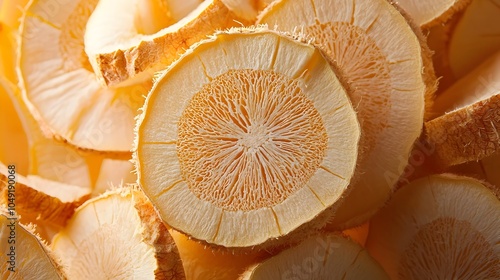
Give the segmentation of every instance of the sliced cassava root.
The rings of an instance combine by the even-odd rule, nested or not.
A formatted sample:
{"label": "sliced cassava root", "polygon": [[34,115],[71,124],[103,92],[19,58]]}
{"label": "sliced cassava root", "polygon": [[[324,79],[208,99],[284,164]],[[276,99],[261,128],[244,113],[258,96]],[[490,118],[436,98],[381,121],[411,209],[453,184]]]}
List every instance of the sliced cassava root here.
{"label": "sliced cassava root", "polygon": [[[191,2],[193,11],[179,21],[172,18],[173,22],[167,23],[159,28],[150,30],[155,33],[150,35],[140,34],[137,21],[133,21],[135,6],[144,1],[137,1],[101,0],[89,21],[85,38],[85,48],[95,72],[102,82],[107,85],[115,85],[132,78],[151,77],[153,72],[164,68],[176,59],[193,44],[211,34],[216,30],[253,23],[256,16],[256,11],[249,0],[213,0],[205,1],[199,5],[195,2]],[[121,7],[121,15],[125,18],[121,20],[109,15],[116,12],[113,7],[117,6]],[[109,26],[102,31],[102,25]],[[183,2],[176,5],[187,5]]]}
{"label": "sliced cassava root", "polygon": [[461,78],[476,67],[483,61],[491,55],[500,49],[500,0],[474,0],[467,8],[460,19],[455,26],[451,35],[448,52],[448,56],[450,67],[456,78]]}
{"label": "sliced cassava root", "polygon": [[500,51],[467,75],[458,81],[436,99],[435,110],[437,114],[445,114],[425,123],[426,133],[429,141],[435,148],[434,159],[441,168],[470,161],[477,161],[493,154],[500,150],[500,135],[498,130],[500,126],[500,83],[498,79],[500,72]]}
{"label": "sliced cassava root", "polygon": [[182,264],[176,247],[172,238],[147,199],[140,191],[130,188],[119,188],[88,201],[79,208],[68,223],[67,227],[55,236],[52,246],[55,253],[61,260],[69,279],[185,279]]}
{"label": "sliced cassava root", "polygon": [[379,264],[369,255],[367,251],[357,244],[339,235],[332,234],[317,236],[307,239],[297,246],[286,250],[252,267],[238,279],[245,280],[304,279],[326,280],[347,279],[389,279],[387,275]]}
{"label": "sliced cassava root", "polygon": [[143,97],[150,88],[151,83],[147,82],[116,88],[105,88],[101,86],[93,72],[84,51],[84,34],[86,22],[98,1],[92,0],[70,1],[58,2],[58,8],[50,9],[53,3],[48,0],[35,0],[28,6],[21,27],[18,64],[18,71],[23,97],[33,115],[51,136],[83,149],[118,154],[124,157],[129,157],[133,139],[134,118],[143,101]]}
{"label": "sliced cassava root", "polygon": [[493,192],[475,179],[450,175],[434,175],[416,181],[400,189],[385,208],[380,211],[370,222],[370,231],[366,245],[369,252],[381,264],[392,279],[499,279],[500,275],[500,202]]}
{"label": "sliced cassava root", "polygon": [[44,179],[38,176],[23,176],[15,173],[15,168],[10,168],[0,162],[0,203],[7,206],[12,192],[15,196],[16,211],[24,218],[32,222],[40,221],[61,226],[70,218],[76,208],[84,202],[90,195],[90,190],[71,185],[68,185]]}
{"label": "sliced cassava root", "polygon": [[472,0],[443,0],[439,1],[427,0],[398,0],[397,4],[405,10],[414,20],[417,24],[423,28],[429,28],[445,22],[449,19],[456,13],[462,10],[468,6]]}
{"label": "sliced cassava root", "polygon": [[183,57],[158,79],[148,97],[138,124],[136,146],[134,155],[141,187],[156,206],[164,221],[174,228],[197,239],[228,247],[245,247],[259,245],[288,233],[310,220],[339,200],[350,182],[357,158],[359,127],[354,111],[346,94],[333,70],[318,49],[282,34],[259,27],[255,29],[234,29],[218,33],[187,51]]}
{"label": "sliced cassava root", "polygon": [[313,2],[308,0],[282,0],[274,3],[260,15],[258,22],[277,25],[279,29],[291,31],[298,26],[315,39],[314,43],[325,51],[342,73],[352,91],[350,95],[362,127],[361,154],[357,174],[363,174],[353,183],[353,188],[338,210],[332,222],[333,227],[346,228],[361,224],[385,202],[406,164],[407,157],[415,140],[421,133],[424,110],[424,98],[427,89],[422,74],[423,62],[421,54],[422,48],[418,38],[403,16],[385,0],[317,0]]}
{"label": "sliced cassava root", "polygon": [[[0,208],[0,250],[2,253],[0,269],[1,269],[0,276],[3,279],[24,279],[28,280],[43,279],[67,279],[59,263],[50,250],[40,238],[34,234],[31,227],[25,226],[12,219],[17,217],[3,208]],[[10,266],[14,271],[9,270]],[[10,247],[14,247],[14,250]]]}

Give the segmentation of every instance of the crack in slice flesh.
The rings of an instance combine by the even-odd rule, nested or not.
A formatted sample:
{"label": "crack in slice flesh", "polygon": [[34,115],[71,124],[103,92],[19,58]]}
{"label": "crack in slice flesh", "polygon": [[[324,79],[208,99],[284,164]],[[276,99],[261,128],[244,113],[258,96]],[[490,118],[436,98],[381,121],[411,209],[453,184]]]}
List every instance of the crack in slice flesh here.
{"label": "crack in slice flesh", "polygon": [[140,191],[130,188],[119,188],[88,201],[79,208],[63,230],[55,236],[52,245],[54,252],[61,259],[67,275],[72,279],[185,279],[182,265],[175,243],[148,200]]}
{"label": "crack in slice flesh", "polygon": [[[276,26],[279,30],[292,31],[299,26],[309,36],[314,39],[314,44],[324,50],[340,71],[348,87],[352,89],[349,95],[358,114],[362,128],[360,160],[357,169],[357,177],[353,184],[352,190],[338,210],[330,226],[337,229],[355,226],[367,220],[386,200],[404,168],[409,153],[414,142],[421,132],[424,109],[424,97],[427,93],[426,82],[422,74],[423,64],[421,42],[405,19],[394,7],[384,0],[314,0],[282,0],[275,2],[259,16],[258,22]],[[336,7],[328,10],[324,7]]]}
{"label": "crack in slice flesh", "polygon": [[326,234],[309,238],[298,245],[282,252],[275,256],[255,265],[246,271],[238,280],[246,280],[305,279],[325,280],[358,279],[390,279],[380,265],[369,255],[367,251],[357,244],[348,239],[336,234]]}
{"label": "crack in slice flesh", "polygon": [[370,230],[366,246],[369,252],[381,264],[392,279],[498,279],[500,275],[500,255],[498,247],[500,243],[500,200],[491,190],[475,179],[451,175],[433,175],[418,180],[398,190],[387,206],[374,216],[370,223]]}
{"label": "crack in slice flesh", "polygon": [[[41,239],[34,233],[32,228],[23,225],[12,219],[13,218],[17,219],[17,216],[13,216],[5,208],[0,208],[0,250],[2,253],[0,268],[1,270],[0,275],[1,279],[67,279],[58,260],[53,255],[51,251]],[[13,256],[12,260],[9,255]]]}
{"label": "crack in slice flesh", "polygon": [[[193,237],[213,244],[231,247],[265,246],[270,244],[273,238],[288,234],[315,217],[340,199],[351,179],[357,158],[359,127],[353,108],[333,69],[319,50],[296,39],[260,27],[252,29],[232,29],[227,32],[221,32],[196,45],[159,78],[147,100],[137,127],[137,146],[134,155],[141,187],[157,207],[163,219],[172,227]],[[321,226],[312,222],[310,229]]]}

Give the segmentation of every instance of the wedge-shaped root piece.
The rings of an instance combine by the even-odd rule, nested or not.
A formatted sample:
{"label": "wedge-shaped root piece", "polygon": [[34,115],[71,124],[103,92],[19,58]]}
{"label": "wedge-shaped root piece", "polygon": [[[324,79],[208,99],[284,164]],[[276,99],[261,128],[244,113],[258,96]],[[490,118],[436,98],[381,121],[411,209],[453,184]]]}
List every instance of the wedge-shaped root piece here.
{"label": "wedge-shaped root piece", "polygon": [[169,230],[174,239],[179,252],[186,275],[186,279],[195,280],[215,279],[220,280],[235,280],[250,266],[272,255],[265,251],[260,251],[256,250],[244,253],[234,252],[230,250],[218,248],[217,249],[189,238],[185,235],[175,230]]}
{"label": "wedge-shaped root piece", "polygon": [[19,224],[16,220],[17,218],[15,212],[10,212],[3,208],[0,208],[0,251],[2,252],[0,270],[0,278],[5,279],[67,279],[59,263],[53,255],[51,251],[39,237],[34,234],[32,228]]}
{"label": "wedge-shaped root piece", "polygon": [[500,74],[500,52],[498,52],[469,74],[458,81],[445,92],[440,95],[435,105],[436,114],[446,113],[430,121],[425,124],[428,140],[435,148],[435,157],[438,164],[442,167],[459,164],[469,161],[476,161],[496,153],[500,148],[500,135],[498,131],[500,127],[500,82],[498,78]]}
{"label": "wedge-shaped root piece", "polygon": [[[217,30],[239,25],[253,23],[256,16],[256,11],[252,5],[254,1],[246,0],[208,0],[199,5],[194,0],[186,3],[192,5],[189,9],[193,11],[179,20],[179,16],[156,24],[149,28],[144,27],[156,14],[143,7],[147,4],[152,4],[152,0],[143,1],[133,0],[122,1],[118,0],[100,0],[88,23],[85,38],[85,50],[95,71],[102,82],[107,85],[114,85],[132,78],[136,80],[145,77],[150,78],[153,72],[165,68],[176,59],[193,44]],[[113,16],[117,12],[115,8],[119,6],[121,18]],[[163,18],[167,18],[170,7],[166,6]],[[180,3],[172,3],[172,5],[186,5],[184,1]]]}
{"label": "wedge-shaped root piece", "polygon": [[443,0],[439,1],[427,0],[400,0],[396,3],[403,8],[413,19],[416,23],[423,28],[429,28],[445,22],[450,19],[453,15],[467,7],[473,0]]}
{"label": "wedge-shaped root piece", "polygon": [[130,188],[119,188],[87,201],[77,210],[65,229],[56,235],[52,244],[53,250],[61,260],[70,279],[185,279],[182,264],[180,260],[178,251],[170,234],[156,214],[155,210],[145,196],[140,191]]}
{"label": "wedge-shaped root piece", "polygon": [[414,141],[419,136],[422,127],[426,87],[422,74],[423,65],[419,40],[403,16],[386,0],[281,0],[274,4],[259,16],[259,22],[290,31],[301,25],[305,33],[316,39],[314,43],[324,50],[337,65],[352,91],[350,97],[357,111],[363,131],[361,154],[357,174],[363,174],[354,181],[353,188],[338,211],[332,225],[336,227],[346,228],[361,224],[387,200],[393,186],[400,176]]}
{"label": "wedge-shaped root piece", "polygon": [[389,279],[387,275],[379,264],[369,255],[367,251],[357,244],[339,235],[329,234],[319,236],[311,237],[295,247],[286,250],[252,267],[241,276],[240,280],[303,279],[330,280],[351,279]]}
{"label": "wedge-shaped root piece", "polygon": [[26,11],[26,15],[21,26],[18,69],[21,90],[30,110],[41,126],[57,139],[67,142],[77,147],[96,151],[129,155],[133,140],[134,117],[143,102],[143,98],[152,83],[148,82],[117,88],[105,88],[101,86],[93,72],[84,51],[84,32],[87,21],[98,1],[94,0],[69,1],[59,2],[57,8],[53,8],[52,0],[37,0],[31,2]]}
{"label": "wedge-shaped root piece", "polygon": [[356,227],[347,229],[342,232],[345,235],[354,241],[362,246],[365,246],[366,241],[369,231],[369,222],[368,222]]}
{"label": "wedge-shaped root piece", "polygon": [[68,185],[44,179],[38,176],[23,176],[16,173],[15,166],[11,165],[7,166],[0,162],[0,192],[1,196],[0,201],[3,205],[8,205],[11,200],[15,201],[16,210],[22,217],[34,222],[38,221],[50,223],[57,225],[64,225],[74,212],[74,210],[84,202],[90,195],[90,190],[71,185]]}
{"label": "wedge-shaped root piece", "polygon": [[[293,231],[339,200],[349,184],[357,159],[359,128],[355,113],[346,94],[329,63],[318,49],[301,41],[264,28],[234,29],[219,33],[193,47],[165,73],[160,77],[149,95],[137,128],[137,146],[134,154],[141,186],[156,206],[165,222],[174,228],[200,240],[228,247],[243,247],[259,245]],[[313,223],[310,228],[321,225]]]}
{"label": "wedge-shaped root piece", "polygon": [[366,246],[370,253],[381,264],[392,279],[500,279],[500,253],[498,249],[500,242],[500,202],[498,197],[488,188],[475,179],[450,175],[434,175],[416,181],[404,187],[397,192],[387,206],[374,216],[370,223],[370,231]]}
{"label": "wedge-shaped root piece", "polygon": [[500,0],[474,0],[464,12],[453,31],[449,46],[449,60],[450,66],[457,79],[464,76],[491,55],[500,49]]}

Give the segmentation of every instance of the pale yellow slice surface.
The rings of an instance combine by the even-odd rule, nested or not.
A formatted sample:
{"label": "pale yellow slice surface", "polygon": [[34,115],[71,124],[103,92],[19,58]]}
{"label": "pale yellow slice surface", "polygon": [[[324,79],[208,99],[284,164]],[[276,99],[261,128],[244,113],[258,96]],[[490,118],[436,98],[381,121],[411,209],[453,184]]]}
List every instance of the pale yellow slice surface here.
{"label": "pale yellow slice surface", "polygon": [[450,40],[448,57],[451,68],[456,78],[460,78],[464,76],[500,49],[500,0],[474,0],[464,12],[454,29]]}
{"label": "pale yellow slice surface", "polygon": [[61,260],[69,279],[184,279],[184,273],[177,249],[172,238],[149,202],[140,191],[132,189],[117,189],[88,201],[79,208],[68,224],[54,239],[52,247],[55,253]]}
{"label": "pale yellow slice surface", "polygon": [[[2,254],[0,257],[0,278],[7,280],[13,280],[22,279],[27,280],[50,279],[67,279],[65,275],[62,271],[62,267],[41,239],[34,234],[32,229],[23,225],[12,219],[17,219],[16,215],[12,215],[6,209],[2,208],[0,214],[0,250]],[[14,255],[13,260],[8,254]]]}
{"label": "pale yellow slice surface", "polygon": [[[155,205],[164,221],[172,227],[197,239],[228,247],[246,247],[260,245],[291,232],[337,202],[345,192],[353,174],[358,154],[359,125],[351,103],[332,68],[319,50],[296,39],[262,28],[250,29],[235,29],[218,33],[189,50],[183,57],[158,79],[147,100],[137,127],[137,141],[134,155],[141,187]],[[310,230],[321,225],[312,223]]]}
{"label": "pale yellow slice surface", "polygon": [[369,255],[367,251],[357,244],[339,235],[331,234],[319,235],[307,239],[295,247],[286,250],[254,266],[244,273],[239,279],[244,280],[304,279],[327,280],[354,279],[390,279],[379,264]]}
{"label": "pale yellow slice surface", "polygon": [[427,88],[422,74],[424,65],[422,60],[420,40],[402,15],[388,1],[380,0],[282,0],[274,3],[259,16],[259,22],[277,26],[280,30],[302,30],[314,39],[314,43],[325,51],[333,62],[337,65],[348,85],[352,90],[349,95],[358,114],[362,128],[360,160],[357,167],[357,177],[348,196],[335,214],[331,227],[343,229],[361,224],[384,204],[404,169],[413,144],[421,132],[424,113],[424,97],[427,93]]}
{"label": "pale yellow slice surface", "polygon": [[392,279],[498,279],[500,274],[500,200],[492,191],[475,179],[450,175],[433,175],[415,181],[399,190],[385,208],[380,211],[370,222],[370,231],[366,246],[374,258],[381,264]]}
{"label": "pale yellow slice surface", "polygon": [[442,0],[438,1],[432,0],[400,0],[396,3],[405,10],[418,25],[424,28],[429,28],[445,22],[455,14],[461,11],[469,5],[473,0]]}
{"label": "pale yellow slice surface", "polygon": [[[187,1],[129,0],[124,1],[116,0],[101,0],[89,20],[85,37],[85,50],[95,72],[103,84],[110,85],[127,84],[133,81],[150,78],[155,71],[165,68],[176,59],[193,44],[216,31],[244,24],[253,24],[256,16],[253,0],[227,0]],[[181,6],[190,13],[175,8]]]}
{"label": "pale yellow slice surface", "polygon": [[150,88],[151,83],[147,82],[116,88],[106,88],[101,86],[93,72],[84,50],[84,41],[85,27],[89,17],[98,2],[94,0],[70,1],[53,9],[47,9],[52,5],[50,0],[38,0],[31,2],[26,11],[26,15],[21,26],[18,69],[21,91],[30,111],[40,124],[53,137],[82,149],[118,155],[128,154],[132,146],[134,121],[138,108],[143,104],[143,97]]}

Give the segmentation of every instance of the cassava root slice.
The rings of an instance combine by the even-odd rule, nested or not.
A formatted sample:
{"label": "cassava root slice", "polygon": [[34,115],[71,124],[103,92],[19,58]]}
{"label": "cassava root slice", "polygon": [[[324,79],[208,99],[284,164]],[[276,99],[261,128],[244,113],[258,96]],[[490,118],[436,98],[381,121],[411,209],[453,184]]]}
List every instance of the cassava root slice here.
{"label": "cassava root slice", "polygon": [[459,164],[470,161],[477,161],[493,154],[500,150],[500,135],[498,130],[500,126],[500,80],[500,51],[499,51],[440,95],[435,104],[435,112],[439,117],[425,123],[426,132],[429,143],[435,147],[434,159],[439,167],[444,167]]}
{"label": "cassava root slice", "polygon": [[183,269],[176,246],[168,231],[157,215],[151,204],[141,192],[132,187],[128,188],[123,187],[108,192],[96,198],[89,200],[79,208],[63,230],[55,236],[52,245],[54,252],[62,261],[66,272],[70,279],[185,279]]}
{"label": "cassava root slice", "polygon": [[53,2],[49,0],[33,0],[27,8],[21,25],[18,52],[18,72],[20,88],[28,108],[43,129],[49,136],[82,149],[107,154],[118,158],[129,159],[133,140],[133,129],[137,112],[144,100],[142,96],[146,94],[152,83],[148,81],[122,87],[108,88],[101,86],[93,72],[84,50],[84,36],[87,20],[97,4],[98,0],[59,0],[56,8],[51,9]]}
{"label": "cassava root slice", "polygon": [[275,2],[259,16],[258,22],[277,26],[281,30],[291,31],[298,28],[315,39],[314,44],[324,50],[341,72],[351,90],[349,95],[358,114],[362,128],[360,156],[355,178],[351,191],[336,213],[330,227],[337,229],[343,229],[359,225],[365,221],[379,208],[383,206],[406,164],[412,145],[421,132],[424,113],[424,96],[430,96],[428,89],[434,87],[433,83],[427,84],[426,77],[422,76],[424,66],[422,41],[398,10],[384,0],[283,0]]}
{"label": "cassava root slice", "polygon": [[[24,226],[16,221],[17,217],[15,212],[10,212],[4,208],[0,208],[0,250],[2,254],[0,258],[0,278],[8,280],[22,279],[26,280],[47,279],[67,279],[58,260],[54,256],[50,249],[46,245],[33,231],[32,226]],[[8,268],[12,268],[13,272]]]}
{"label": "cassava root slice", "polygon": [[359,245],[342,236],[334,234],[326,234],[311,237],[305,240],[300,244],[262,262],[253,266],[240,277],[239,280],[263,280],[286,279],[313,279],[317,280],[364,279],[390,279],[380,265]]}
{"label": "cassava root slice", "polygon": [[[141,2],[151,2],[151,0],[145,1],[129,0],[125,1],[117,0],[101,0],[89,20],[85,37],[85,49],[95,72],[101,81],[107,85],[116,85],[122,82],[132,79],[150,78],[155,71],[165,68],[176,59],[193,44],[211,34],[216,30],[224,29],[243,24],[253,24],[257,13],[250,0],[206,0],[199,5],[195,2],[187,2],[193,4],[192,12],[180,20],[174,20],[170,24],[166,24],[149,35],[140,33],[140,26],[136,26],[139,21],[133,21],[134,11],[141,11],[134,8]],[[110,15],[116,12],[116,6],[120,7],[120,15],[124,18],[120,19]],[[183,2],[176,5],[187,5]],[[148,19],[148,14],[143,17]],[[167,12],[170,7],[166,7]]]}
{"label": "cassava root slice", "polygon": [[[320,50],[302,41],[300,36],[292,37],[261,27],[247,29],[232,29],[226,32],[220,32],[190,49],[158,79],[149,95],[138,123],[135,153],[134,154],[140,185],[158,210],[163,220],[173,228],[199,240],[228,247],[265,246],[312,220],[325,209],[335,204],[345,192],[353,174],[358,154],[359,125],[350,102],[333,69]],[[321,226],[321,222],[311,222],[310,230]]]}
{"label": "cassava root slice", "polygon": [[448,20],[455,14],[466,8],[473,0],[442,0],[438,1],[430,0],[399,0],[395,2],[406,11],[414,20],[421,27],[426,29],[444,23]]}
{"label": "cassava root slice", "polygon": [[[33,222],[39,221],[56,225],[63,226],[72,215],[75,209],[83,203],[90,195],[90,190],[45,179],[38,176],[31,175],[25,176],[16,173],[15,169],[0,163],[0,203],[7,206],[12,192],[15,196],[15,200],[16,210],[23,218]],[[12,184],[13,188],[9,188]]]}
{"label": "cassava root slice", "polygon": [[458,79],[464,76],[480,64],[486,59],[500,49],[500,0],[474,0],[467,8],[453,29],[448,49],[448,56],[450,67],[456,78]]}
{"label": "cassava root slice", "polygon": [[433,175],[413,182],[397,191],[388,205],[374,216],[370,223],[370,231],[366,246],[374,258],[381,264],[392,279],[500,279],[500,200],[491,190],[475,179],[450,175]]}

